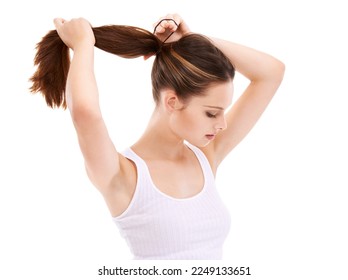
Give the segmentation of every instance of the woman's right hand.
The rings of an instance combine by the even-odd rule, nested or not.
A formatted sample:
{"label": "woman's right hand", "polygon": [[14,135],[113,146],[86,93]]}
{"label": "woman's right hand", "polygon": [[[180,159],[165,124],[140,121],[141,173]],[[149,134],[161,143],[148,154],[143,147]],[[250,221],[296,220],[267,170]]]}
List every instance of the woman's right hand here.
{"label": "woman's right hand", "polygon": [[167,14],[166,16],[161,18],[155,23],[154,22],[155,31],[155,35],[162,41],[164,41],[168,36],[170,33],[174,32],[168,39],[166,42],[168,43],[177,41],[178,40],[185,35],[191,32],[188,26],[181,17],[180,15],[176,14]]}
{"label": "woman's right hand", "polygon": [[94,46],[95,40],[94,34],[90,23],[86,19],[82,18],[74,19],[67,21],[61,18],[57,18],[53,20],[58,33],[58,34],[64,43],[70,48],[74,50],[81,46],[85,46],[90,45]]}

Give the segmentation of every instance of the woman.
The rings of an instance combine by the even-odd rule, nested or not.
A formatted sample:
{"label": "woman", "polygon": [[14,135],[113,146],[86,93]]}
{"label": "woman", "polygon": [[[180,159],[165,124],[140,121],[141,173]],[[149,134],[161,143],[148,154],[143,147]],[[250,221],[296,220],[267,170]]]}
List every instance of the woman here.
{"label": "woman", "polygon": [[[50,56],[43,55],[44,49],[54,49],[47,41],[53,42],[52,33],[39,44],[36,62],[39,66],[36,74],[32,77],[33,85],[32,90],[43,92],[49,105],[64,106],[66,100],[77,134],[89,179],[102,194],[115,221],[136,259],[221,259],[224,240],[228,233],[230,222],[229,214],[220,199],[214,184],[214,177],[220,164],[232,149],[244,138],[260,117],[281,83],[284,71],[283,63],[269,55],[234,43],[192,33],[179,15],[171,13],[157,23],[153,34],[143,29],[126,26],[109,26],[94,28],[83,18],[68,21],[61,19],[54,19],[57,32],[63,43],[74,51],[70,67],[66,50],[53,58],[60,60],[60,65],[49,59],[45,70],[45,59]],[[93,56],[94,46],[127,58],[142,56],[146,59],[151,56],[155,56],[152,74],[153,94],[156,106],[145,132],[136,143],[122,153],[118,152],[108,134],[99,106],[98,91],[93,68]],[[249,79],[250,83],[243,94],[227,112],[226,108],[231,106],[235,69]],[[54,87],[58,93],[48,87]],[[65,84],[67,69],[69,70]],[[66,99],[64,93],[66,87]]]}

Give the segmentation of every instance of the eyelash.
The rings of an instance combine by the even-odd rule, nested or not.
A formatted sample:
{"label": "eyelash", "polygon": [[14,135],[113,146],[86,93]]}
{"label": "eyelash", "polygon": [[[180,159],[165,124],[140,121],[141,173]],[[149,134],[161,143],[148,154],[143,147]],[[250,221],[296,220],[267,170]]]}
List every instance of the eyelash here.
{"label": "eyelash", "polygon": [[216,118],[217,116],[208,112],[206,112],[206,116],[209,118]]}

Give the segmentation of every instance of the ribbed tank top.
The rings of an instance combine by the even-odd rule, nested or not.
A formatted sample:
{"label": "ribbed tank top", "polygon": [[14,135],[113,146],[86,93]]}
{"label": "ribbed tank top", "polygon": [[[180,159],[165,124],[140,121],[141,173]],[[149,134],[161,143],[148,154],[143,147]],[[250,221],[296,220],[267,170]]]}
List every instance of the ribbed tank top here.
{"label": "ribbed tank top", "polygon": [[177,199],[163,193],[155,186],[151,178],[149,170],[144,160],[137,155],[131,148],[124,150],[123,155],[135,163],[137,170],[137,182],[133,197],[127,209],[121,214],[112,218],[118,227],[121,234],[125,239],[135,259],[144,260],[160,259],[164,260],[187,259],[205,260],[214,259],[222,259],[223,245],[229,230],[231,221],[229,213],[216,190],[214,176],[209,163],[203,152],[198,148],[188,143],[186,145],[192,150],[198,159],[204,175],[204,186],[199,193],[189,198]]}

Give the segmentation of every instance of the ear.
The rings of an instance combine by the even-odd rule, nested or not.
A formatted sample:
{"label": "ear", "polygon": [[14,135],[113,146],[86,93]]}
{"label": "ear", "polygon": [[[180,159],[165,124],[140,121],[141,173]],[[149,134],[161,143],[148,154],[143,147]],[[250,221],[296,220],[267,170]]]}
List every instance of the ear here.
{"label": "ear", "polygon": [[177,95],[175,91],[171,90],[164,90],[162,93],[162,101],[165,109],[170,113],[174,112],[174,111],[182,109],[184,104],[180,100]]}

